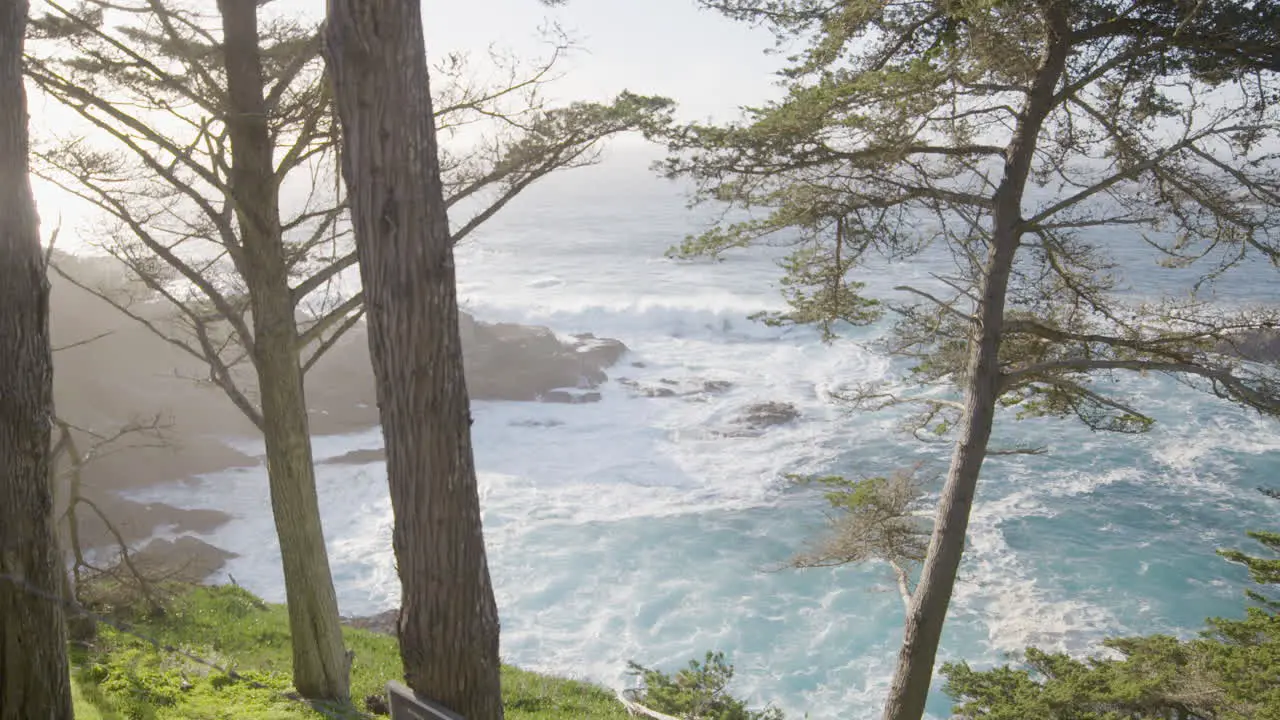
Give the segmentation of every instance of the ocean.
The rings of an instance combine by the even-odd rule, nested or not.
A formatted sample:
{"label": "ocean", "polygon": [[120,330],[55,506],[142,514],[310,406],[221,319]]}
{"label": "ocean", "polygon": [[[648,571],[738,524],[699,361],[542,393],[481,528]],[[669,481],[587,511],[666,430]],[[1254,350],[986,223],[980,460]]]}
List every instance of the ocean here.
{"label": "ocean", "polygon": [[[711,649],[724,651],[737,670],[733,689],[758,704],[774,702],[795,718],[859,720],[877,718],[901,637],[902,607],[888,568],[877,565],[801,571],[776,568],[824,526],[821,495],[787,484],[785,473],[875,475],[920,462],[932,478],[944,473],[951,446],[920,443],[899,433],[895,415],[855,413],[831,401],[830,391],[853,383],[900,378],[907,366],[870,348],[883,327],[852,328],[828,345],[810,328],[771,328],[747,319],[752,312],[781,308],[775,248],[733,253],[720,263],[665,260],[663,251],[709,220],[711,210],[687,210],[682,187],[651,175],[643,152],[619,149],[602,165],[553,176],[525,193],[458,248],[460,300],[480,320],[540,324],[564,334],[584,332],[620,339],[631,348],[594,405],[475,402],[473,429],[490,563],[501,617],[503,658],[520,666],[627,687],[627,660],[671,670]],[[1116,386],[1134,394],[1159,423],[1142,437],[1097,434],[1066,420],[998,421],[996,442],[1046,444],[1048,455],[989,458],[983,472],[961,577],[946,625],[940,658],[986,667],[1029,645],[1084,654],[1113,633],[1193,633],[1208,615],[1241,615],[1245,571],[1214,556],[1215,547],[1248,545],[1245,529],[1274,527],[1274,516],[1254,488],[1274,480],[1280,467],[1280,425],[1167,379],[1126,377]],[[319,490],[339,601],[345,615],[369,614],[396,606],[399,592],[390,546],[391,519],[383,465],[319,465]],[[136,499],[226,510],[235,519],[203,539],[240,555],[226,567],[240,584],[272,601],[284,600],[264,467],[232,470],[140,492]],[[1155,254],[1137,238],[1118,236],[1106,240],[1137,293],[1181,292],[1188,274],[1157,268]],[[793,402],[801,419],[755,437],[725,437],[711,432],[745,405],[765,401]],[[636,398],[617,379],[730,382],[729,392],[704,398]],[[1257,266],[1219,282],[1219,303],[1274,302],[1275,269]],[[871,295],[894,299],[894,285],[925,279],[941,260],[925,257],[900,265],[875,265],[862,274]],[[377,428],[362,433],[314,438],[318,459],[382,445]],[[937,683],[928,709],[933,718],[947,718],[950,703]]]}

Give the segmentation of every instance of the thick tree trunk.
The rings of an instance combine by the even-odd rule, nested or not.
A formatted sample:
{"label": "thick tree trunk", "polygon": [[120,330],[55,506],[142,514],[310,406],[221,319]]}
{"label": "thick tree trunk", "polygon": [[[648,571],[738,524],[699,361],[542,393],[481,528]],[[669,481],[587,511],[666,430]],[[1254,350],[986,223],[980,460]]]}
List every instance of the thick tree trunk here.
{"label": "thick tree trunk", "polygon": [[26,0],[0,0],[0,720],[61,720],[73,718],[61,596],[63,571],[55,535],[52,490],[48,472],[52,423],[52,364],[48,325],[49,292],[40,245],[39,224],[28,175],[29,146],[27,108],[23,80],[23,49],[28,7]]}
{"label": "thick tree trunk", "polygon": [[967,527],[980,472],[986,455],[1002,378],[998,358],[1001,343],[1007,286],[1022,231],[1021,203],[1040,129],[1054,102],[1053,95],[1064,68],[1069,46],[1069,30],[1064,0],[1040,0],[1045,18],[1045,51],[1006,154],[1004,176],[995,196],[992,229],[967,371],[964,420],[938,506],[934,528],[924,565],[905,620],[904,638],[883,715],[884,720],[920,720],[924,714],[942,630],[966,542]]}
{"label": "thick tree trunk", "polygon": [[349,661],[344,649],[338,609],[320,518],[295,316],[282,237],[277,184],[274,175],[273,143],[268,128],[258,36],[257,0],[218,0],[222,16],[229,99],[227,123],[232,149],[231,184],[245,258],[245,272],[254,324],[253,361],[258,374],[273,514],[280,544],[292,638],[294,682],[299,693],[308,698],[343,702],[349,699]]}
{"label": "thick tree trunk", "polygon": [[325,51],[343,131],[343,170],[348,188],[368,318],[370,344],[387,455],[388,478],[394,514],[393,543],[402,585],[400,644],[408,686],[472,720],[494,720],[502,717],[499,672],[499,623],[487,564],[471,442],[469,403],[463,375],[453,255],[441,184],[419,2],[415,0],[329,0]]}

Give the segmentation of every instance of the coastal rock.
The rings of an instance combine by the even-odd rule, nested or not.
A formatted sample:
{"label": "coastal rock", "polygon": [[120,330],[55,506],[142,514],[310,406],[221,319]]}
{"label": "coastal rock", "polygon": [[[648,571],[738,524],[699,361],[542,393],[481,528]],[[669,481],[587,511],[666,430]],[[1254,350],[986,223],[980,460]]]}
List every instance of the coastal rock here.
{"label": "coastal rock", "polygon": [[734,383],[724,380],[711,380],[702,382],[702,392],[709,394],[719,394],[728,391],[734,387]]}
{"label": "coastal rock", "polygon": [[[86,430],[72,432],[78,447],[84,452],[102,437],[113,437],[126,425],[147,426],[155,417],[163,434],[127,434],[83,468],[84,493],[97,503],[130,544],[153,536],[158,528],[176,527],[199,535],[227,521],[227,514],[125,500],[119,493],[239,467],[257,467],[261,460],[228,444],[226,438],[254,438],[261,432],[212,382],[208,366],[71,281],[51,272],[51,341],[62,350],[54,355],[55,401],[60,418]],[[581,389],[574,401],[592,402],[589,392],[607,380],[606,369],[627,355],[624,343],[588,334],[562,339],[546,328],[508,323],[490,325],[462,312],[459,319],[468,389],[473,400],[534,400],[556,390]],[[312,434],[322,435],[361,431],[378,425],[379,417],[365,324],[358,323],[306,373],[306,390]],[[190,341],[189,330],[173,324],[178,311],[164,300],[144,300],[147,289],[130,283],[122,265],[112,258],[55,254],[55,262],[85,287],[140,298],[129,309],[157,330]],[[80,537],[86,549],[112,546],[116,541],[92,512],[80,512]],[[230,371],[247,398],[259,397],[251,362],[241,362]],[[375,456],[355,453],[329,462],[368,462]]]}
{"label": "coastal rock", "polygon": [[[164,503],[134,501],[120,496],[110,485],[88,484],[91,480],[96,481],[108,476],[90,474],[94,466],[90,464],[84,468],[85,483],[84,496],[94,504],[110,522],[110,528],[97,513],[82,505],[77,511],[79,537],[81,549],[115,551],[119,539],[132,546],[153,536],[158,528],[177,527],[186,532],[201,534],[212,532],[232,518],[229,514],[218,510],[178,508]],[[65,525],[60,528],[64,543],[70,542]]]}
{"label": "coastal rock", "polygon": [[162,578],[179,582],[201,583],[223,568],[226,561],[239,555],[213,546],[193,536],[183,536],[172,541],[164,539],[154,539],[141,549],[131,553],[132,563],[143,576],[150,579]]}
{"label": "coastal rock", "polygon": [[[584,334],[565,341],[548,328],[510,323],[488,323],[479,321],[467,313],[460,313],[459,322],[468,392],[472,400],[537,401],[569,403],[593,402],[599,400],[598,394],[570,392],[574,390],[594,390],[608,379],[605,370],[618,362],[629,351],[621,341]],[[378,422],[372,371],[368,356],[365,326],[355,328],[318,362],[307,378],[308,402],[324,427],[335,425],[335,414],[349,419],[348,429],[373,425]]]}
{"label": "coastal rock", "polygon": [[599,338],[591,333],[575,334],[573,347],[581,359],[591,365],[603,368],[612,366],[621,360],[629,350],[625,344],[618,340],[609,338]]}
{"label": "coastal rock", "polygon": [[540,395],[537,399],[542,402],[546,402],[568,404],[581,404],[598,402],[603,398],[600,392],[576,392],[565,390],[550,390]]}
{"label": "coastal rock", "polygon": [[799,418],[801,414],[798,408],[794,404],[782,402],[770,401],[755,404],[748,406],[741,411],[735,420],[735,424],[751,430],[762,430],[779,425],[789,423]]}
{"label": "coastal rock", "polygon": [[375,633],[396,636],[398,621],[400,611],[398,607],[383,612],[368,616],[360,616],[343,619],[343,624],[353,628],[366,630]]}
{"label": "coastal rock", "polygon": [[469,391],[474,400],[536,400],[549,391],[564,388],[595,388],[607,379],[604,369],[615,363],[627,349],[620,342],[599,340],[591,336],[577,337],[573,343],[562,342],[549,328],[508,323],[486,324],[464,314],[461,319],[464,356]]}
{"label": "coastal rock", "polygon": [[385,461],[385,449],[377,448],[379,449],[360,449],[351,451],[339,456],[324,459],[319,461],[320,464],[329,465],[358,465]]}

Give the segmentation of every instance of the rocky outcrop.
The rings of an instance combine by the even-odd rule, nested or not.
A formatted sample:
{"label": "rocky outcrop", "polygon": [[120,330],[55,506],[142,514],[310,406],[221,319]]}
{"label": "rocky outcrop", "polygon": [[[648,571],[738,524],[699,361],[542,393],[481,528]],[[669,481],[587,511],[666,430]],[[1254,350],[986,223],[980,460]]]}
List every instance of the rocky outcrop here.
{"label": "rocky outcrop", "polygon": [[387,635],[396,635],[400,611],[398,607],[374,615],[343,618],[343,624],[350,627]]}
{"label": "rocky outcrop", "polygon": [[763,401],[716,412],[714,417],[700,429],[699,434],[707,438],[751,438],[760,437],[770,431],[790,424],[801,418],[802,414],[797,406],[789,402],[771,401]]}
{"label": "rocky outcrop", "polygon": [[[99,504],[130,541],[151,536],[156,527],[177,524],[196,533],[225,520],[225,515],[131,502],[119,497],[120,492],[236,467],[257,466],[262,460],[228,446],[221,438],[258,436],[258,431],[209,380],[209,367],[76,285],[51,273],[51,325],[55,370],[55,403],[61,418],[89,432],[75,432],[82,453],[92,448],[99,437],[115,435],[124,426],[159,416],[165,429],[162,437],[127,435],[96,454],[83,473],[85,495]],[[605,371],[627,353],[621,342],[585,334],[562,339],[545,327],[478,321],[464,313],[460,318],[467,383],[472,399],[568,402],[590,402],[600,398],[593,390],[607,379]],[[362,323],[346,335],[308,372],[306,386],[312,433],[319,435],[355,431],[376,426],[379,421],[367,337]],[[58,255],[56,262],[86,286],[145,297],[145,288],[130,286],[119,263],[112,259]],[[175,310],[163,303],[138,301],[129,310],[165,329]],[[82,538],[88,547],[110,546],[114,539],[93,519],[93,513],[82,512]],[[251,364],[246,360],[231,370],[249,398],[257,396]]]}
{"label": "rocky outcrop", "polygon": [[[563,339],[546,327],[506,323],[487,323],[461,312],[459,327],[463,346],[464,366],[468,391],[473,400],[534,401],[565,403],[589,403],[601,399],[595,390],[609,378],[605,370],[615,364],[629,351],[621,341],[584,334]],[[316,424],[333,432],[370,427],[378,422],[374,384],[364,325],[356,327],[319,361],[307,378],[308,401]]]}
{"label": "rocky outcrop", "polygon": [[463,343],[468,389],[474,400],[495,400],[573,402],[569,396],[545,397],[553,391],[566,388],[588,389],[597,387],[608,379],[605,369],[616,363],[627,351],[626,345],[617,340],[597,338],[590,334],[575,335],[570,342],[563,341],[548,328],[507,323],[483,323],[464,313],[460,317],[460,330]]}
{"label": "rocky outcrop", "polygon": [[773,401],[754,404],[744,408],[735,420],[735,424],[753,430],[762,430],[767,428],[792,422],[800,417],[800,412],[794,404]]}
{"label": "rocky outcrop", "polygon": [[[223,568],[227,560],[237,557],[235,553],[222,550],[194,537],[183,536],[172,541],[164,539],[154,539],[140,550],[134,551],[129,555],[133,565],[143,577],[152,580],[162,579],[190,583],[201,583]],[[113,572],[122,572],[126,569],[117,564]]]}
{"label": "rocky outcrop", "polygon": [[343,454],[339,456],[327,458],[318,461],[319,464],[332,465],[358,465],[384,461],[386,452],[382,449],[358,449]]}
{"label": "rocky outcrop", "polygon": [[599,402],[602,398],[601,393],[592,391],[582,392],[577,392],[566,390],[551,390],[537,396],[535,399],[542,402],[548,402],[568,404],[581,404]]}

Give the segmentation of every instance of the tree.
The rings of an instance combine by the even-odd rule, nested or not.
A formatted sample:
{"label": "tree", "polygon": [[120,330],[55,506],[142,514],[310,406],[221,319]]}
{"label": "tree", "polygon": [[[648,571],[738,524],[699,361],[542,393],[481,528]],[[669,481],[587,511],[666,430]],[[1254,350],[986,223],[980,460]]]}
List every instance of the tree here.
{"label": "tree", "polygon": [[723,653],[709,651],[702,662],[691,660],[687,666],[672,674],[648,668],[634,662],[628,662],[629,673],[640,681],[640,687],[620,695],[620,699],[631,714],[666,720],[681,718],[700,720],[786,720],[781,710],[771,705],[761,710],[749,709],[746,702],[731,695],[728,691],[728,686],[734,675],[734,667],[726,661]]}
{"label": "tree", "polygon": [[28,176],[29,147],[26,94],[23,83],[23,50],[29,4],[22,0],[0,1],[0,308],[0,467],[0,719],[13,720],[32,718],[69,719],[73,717],[63,611],[60,603],[63,575],[54,528],[52,486],[49,481],[49,455],[53,410],[52,363],[49,331],[49,290],[39,233],[39,222]]}
{"label": "tree", "polygon": [[[1185,641],[1166,635],[1106,639],[1103,646],[1122,655],[1117,659],[1092,658],[1081,660],[1028,648],[1022,668],[1006,666],[975,672],[965,662],[949,664],[942,669],[947,678],[946,692],[957,700],[956,717],[1010,720],[1033,717],[1048,720],[1111,720],[1116,717],[1137,720],[1276,720],[1280,715],[1280,618],[1275,601],[1252,589],[1245,594],[1258,605],[1247,608],[1243,619],[1214,618],[1198,638]],[[1237,550],[1219,552],[1228,559],[1246,566],[1257,586],[1272,586],[1280,582],[1280,533],[1254,532],[1249,534],[1268,550],[1271,558],[1254,557]]]}
{"label": "tree", "polygon": [[[102,6],[91,4],[73,13],[53,3],[54,14],[37,26],[43,37],[74,45],[79,55],[33,59],[28,73],[40,86],[118,142],[116,152],[98,150],[77,137],[42,155],[55,182],[118,219],[106,247],[178,316],[175,320],[145,316],[131,307],[136,300],[82,285],[210,366],[209,381],[221,388],[265,436],[273,510],[280,544],[293,640],[294,684],[303,696],[342,703],[349,699],[349,660],[343,647],[338,609],[320,521],[303,388],[300,342],[290,270],[314,251],[338,213],[330,207],[314,222],[312,206],[284,225],[279,210],[278,181],[304,165],[319,133],[313,113],[300,124],[270,127],[296,117],[317,95],[296,38],[287,37],[269,49],[273,72],[264,73],[255,1],[219,3],[221,39],[204,19],[154,2],[135,7],[112,5],[111,12],[134,14],[155,25],[120,30],[130,44],[110,34]],[[194,143],[157,130],[165,113],[169,122],[187,120],[194,131]],[[234,372],[247,359],[255,375],[258,399],[247,393]],[[184,251],[202,241],[211,244],[189,255]],[[235,273],[225,273],[219,262],[229,258]],[[278,143],[287,148],[275,165]]]}
{"label": "tree", "polygon": [[368,318],[369,338],[387,458],[387,471],[394,517],[393,544],[403,590],[398,632],[407,685],[471,720],[495,720],[503,717],[500,682],[499,621],[487,564],[470,431],[471,422],[458,323],[455,268],[429,86],[420,4],[412,0],[330,0],[324,47],[344,143],[342,171],[351,195],[351,211]]}
{"label": "tree", "polygon": [[[99,144],[74,135],[49,144],[39,155],[43,176],[105,212],[115,223],[100,236],[98,245],[123,263],[138,282],[124,290],[88,287],[66,272],[61,276],[108,302],[210,368],[205,381],[221,389],[266,440],[269,475],[295,639],[295,684],[308,697],[344,699],[347,668],[315,492],[303,377],[363,315],[362,295],[339,292],[339,279],[356,261],[344,219],[347,205],[333,164],[337,136],[316,26],[258,10],[255,3],[222,4],[214,17],[201,4],[158,0],[108,3],[90,0],[73,10],[51,1],[52,12],[36,25],[40,52],[32,52],[28,75],[45,91],[111,140]],[[461,241],[531,184],[553,171],[595,162],[601,141],[618,132],[662,119],[667,101],[625,95],[610,105],[584,104],[549,109],[538,94],[565,46],[559,44],[546,62],[527,71],[513,60],[494,55],[501,80],[489,85],[470,81],[465,57],[451,55],[441,66],[452,82],[443,89],[435,121],[449,134],[488,118],[498,126],[471,149],[447,155],[449,203],[475,207],[451,235]],[[280,194],[291,187],[306,197],[296,208],[284,208]]]}
{"label": "tree", "polygon": [[[968,519],[983,462],[991,452],[1037,453],[1039,448],[988,448],[999,409],[1026,416],[1075,416],[1095,431],[1143,432],[1154,422],[1107,380],[1119,373],[1159,373],[1266,414],[1280,410],[1277,369],[1242,362],[1235,348],[1244,337],[1276,327],[1280,314],[1267,308],[1232,311],[1198,295],[1144,302],[1125,294],[1124,277],[1099,238],[1108,232],[1146,239],[1172,264],[1202,266],[1205,284],[1248,257],[1280,258],[1280,183],[1272,148],[1277,136],[1277,7],[1274,3],[1074,0],[893,2],[778,0],[705,0],[703,4],[736,19],[769,25],[781,39],[805,43],[781,75],[788,94],[725,127],[690,125],[671,137],[667,175],[695,179],[697,200],[725,202],[760,213],[689,239],[673,255],[715,255],[787,232],[797,248],[785,264],[792,311],[768,318],[773,322],[873,322],[887,307],[848,277],[858,264],[877,254],[892,261],[922,256],[954,261],[955,273],[935,273],[929,285],[898,287],[908,301],[887,306],[898,318],[884,345],[913,362],[911,387],[854,387],[849,398],[862,409],[915,406],[913,429],[920,437],[956,435],[929,545],[905,624],[904,640],[883,717],[892,720],[918,720],[923,714],[942,628],[964,547]],[[1248,41],[1234,46],[1233,32],[1248,27]]]}
{"label": "tree", "polygon": [[802,484],[816,484],[823,487],[826,500],[835,512],[828,516],[828,528],[826,533],[788,561],[785,567],[798,568],[834,567],[876,560],[887,563],[893,570],[900,596],[909,611],[911,600],[911,573],[925,558],[929,535],[927,520],[921,513],[923,486],[913,472],[903,470],[889,476],[852,480],[839,475],[799,479]]}
{"label": "tree", "polygon": [[239,232],[240,263],[254,328],[253,344],[247,347],[258,374],[263,436],[266,442],[272,509],[281,545],[291,629],[295,685],[304,696],[344,702],[349,699],[350,660],[344,650],[337,605],[321,524],[315,481],[293,293],[289,285],[289,260],[282,232],[270,115],[264,88],[256,0],[220,0],[228,105],[224,123],[230,142],[229,195]]}
{"label": "tree", "polygon": [[[153,583],[137,566],[128,542],[98,503],[84,494],[83,469],[93,460],[108,454],[123,439],[134,434],[146,436],[145,445],[160,446],[164,441],[161,419],[157,416],[146,422],[135,421],[124,424],[108,435],[74,425],[58,417],[52,418],[58,436],[50,453],[50,484],[54,489],[56,525],[65,521],[66,542],[59,552],[64,558],[69,552],[71,560],[63,595],[70,602],[84,603],[85,570],[100,576],[109,576],[123,587],[134,586],[150,612],[159,612],[162,608]],[[80,537],[80,518],[79,511],[81,504],[93,513],[114,540],[119,557],[115,567],[99,567],[87,560]],[[92,639],[97,623],[92,615],[68,618],[68,631],[72,641]],[[82,450],[76,436],[89,439],[89,447]],[[65,498],[58,497],[65,476],[67,481]],[[64,456],[66,468],[62,468]]]}
{"label": "tree", "polygon": [[[1218,554],[1231,562],[1244,566],[1249,572],[1254,583],[1263,586],[1271,586],[1280,585],[1280,532],[1270,531],[1252,531],[1247,534],[1252,539],[1261,544],[1271,552],[1272,557],[1264,558],[1251,555],[1239,550],[1220,550]],[[1255,590],[1248,590],[1246,596],[1263,607],[1280,612],[1280,598],[1270,598]],[[1259,489],[1262,493],[1273,500],[1280,500],[1280,491],[1269,489]]]}

